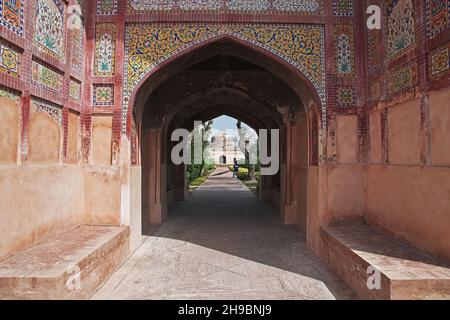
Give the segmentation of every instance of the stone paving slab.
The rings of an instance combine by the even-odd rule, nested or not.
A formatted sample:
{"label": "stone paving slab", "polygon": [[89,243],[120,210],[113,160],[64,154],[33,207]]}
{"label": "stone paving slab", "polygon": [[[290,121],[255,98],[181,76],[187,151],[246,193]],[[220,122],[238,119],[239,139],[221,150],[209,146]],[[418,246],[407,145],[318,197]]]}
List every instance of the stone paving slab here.
{"label": "stone paving slab", "polygon": [[[129,253],[128,239],[129,235],[129,227],[114,227],[83,225],[56,236],[5,260],[0,263],[0,299],[84,299],[89,297],[92,293],[125,259]],[[74,287],[68,286],[68,281],[73,277],[74,281],[69,283]]]}
{"label": "stone paving slab", "polygon": [[[322,235],[328,255],[329,262],[343,279],[357,292],[360,297],[379,299],[450,299],[450,263],[442,259],[436,257],[367,224],[351,224],[353,225],[328,226],[322,228]],[[370,266],[380,271],[381,287],[374,290],[368,289],[366,284],[368,277],[367,271]]]}
{"label": "stone paving slab", "polygon": [[145,242],[99,290],[93,295],[92,299],[267,299],[355,299],[353,292],[329,270],[311,250],[307,248],[304,234],[291,227],[283,225],[277,215],[277,208],[269,203],[262,203],[238,180],[232,178],[232,174],[227,170],[219,169],[201,186],[194,191],[188,201],[177,204],[174,210],[169,215],[169,219],[146,237]]}

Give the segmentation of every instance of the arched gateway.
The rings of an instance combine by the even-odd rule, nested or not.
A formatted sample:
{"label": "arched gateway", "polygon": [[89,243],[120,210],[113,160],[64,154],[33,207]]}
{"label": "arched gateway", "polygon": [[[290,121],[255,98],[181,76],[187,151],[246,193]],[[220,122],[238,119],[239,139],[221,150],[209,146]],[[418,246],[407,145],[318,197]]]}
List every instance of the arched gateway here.
{"label": "arched gateway", "polygon": [[[317,142],[319,124],[311,126],[310,122],[317,122],[322,110],[319,94],[307,76],[316,72],[319,80],[322,67],[320,57],[316,60],[317,66],[306,68],[292,62],[314,49],[312,39],[308,39],[310,48],[302,48],[304,52],[296,52],[292,59],[283,58],[251,42],[224,33],[198,41],[192,46],[177,51],[176,55],[168,54],[160,65],[156,63],[142,75],[132,76],[137,79],[142,78],[131,96],[130,101],[134,106],[133,138],[140,142],[133,143],[132,160],[134,164],[142,164],[143,225],[150,223],[161,223],[166,217],[168,204],[175,200],[184,200],[186,192],[184,166],[173,166],[170,160],[170,137],[172,130],[181,127],[192,128],[194,120],[208,120],[225,113],[244,119],[255,129],[279,129],[281,133],[281,170],[277,176],[263,177],[259,196],[264,200],[279,204],[282,220],[289,224],[299,224],[304,231],[306,227],[306,169],[308,165],[316,165],[318,157]],[[169,34],[167,40],[179,37],[180,30],[187,34],[186,29],[161,30]],[[266,36],[266,42],[282,42],[274,34],[272,41]],[[300,38],[302,29],[296,28],[294,35]],[[130,63],[128,77],[136,71]],[[134,61],[135,54],[128,53],[128,61]],[[192,86],[188,90],[182,83]],[[154,38],[143,37],[147,42]],[[275,86],[278,92],[270,92]],[[291,153],[300,154],[295,158]],[[303,69],[309,70],[306,76]],[[320,37],[316,40],[321,45]],[[159,98],[152,99],[155,94]]]}
{"label": "arched gateway", "polygon": [[[238,119],[254,129],[279,130],[279,169],[277,174],[260,178],[256,197],[247,192],[244,200],[208,200],[214,210],[229,209],[232,217],[254,213],[254,205],[267,209],[276,229],[260,229],[258,245],[242,254],[248,260],[255,260],[255,250],[273,248],[266,264],[304,277],[310,271],[301,269],[310,247],[361,297],[376,299],[450,297],[448,282],[450,182],[450,114],[449,13],[446,1],[417,0],[373,1],[339,0],[169,0],[20,0],[0,2],[0,271],[0,298],[87,298],[127,256],[141,246],[146,227],[161,224],[169,230],[172,208],[200,203],[188,195],[186,166],[173,164],[169,153],[174,145],[169,136],[176,128],[191,130],[196,119],[205,122],[223,115]],[[212,178],[207,185],[219,196],[226,180],[234,191],[249,191],[226,171]],[[367,276],[377,266],[383,279],[380,291],[368,286]],[[367,27],[368,8],[381,13],[381,30]],[[231,234],[206,244],[239,256],[226,242]],[[212,218],[209,233],[214,235],[223,226]],[[331,294],[320,275],[314,274],[323,290]],[[73,275],[80,275],[84,285],[78,290]],[[281,252],[299,260],[286,264]],[[182,228],[167,235],[175,237],[184,234]],[[243,267],[244,281],[254,276]],[[295,281],[286,281],[283,290],[290,287]]]}

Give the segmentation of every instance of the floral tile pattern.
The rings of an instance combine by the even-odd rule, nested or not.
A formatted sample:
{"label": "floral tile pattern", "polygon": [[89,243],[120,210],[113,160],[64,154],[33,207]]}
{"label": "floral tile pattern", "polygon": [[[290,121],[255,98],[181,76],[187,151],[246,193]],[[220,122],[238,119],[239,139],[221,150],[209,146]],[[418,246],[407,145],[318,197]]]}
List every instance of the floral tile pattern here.
{"label": "floral tile pattern", "polygon": [[96,25],[96,40],[95,63],[95,74],[102,76],[109,76],[114,74],[115,65],[116,27],[115,23],[102,23]]}
{"label": "floral tile pattern", "polygon": [[61,93],[62,91],[63,78],[62,75],[35,61],[32,61],[32,66],[31,70],[32,76],[32,82],[41,86],[49,90],[57,93]]}
{"label": "floral tile pattern", "polygon": [[440,48],[431,53],[431,75],[433,76],[437,76],[442,74],[446,72],[445,71],[449,70],[449,50],[450,45],[449,43],[449,47],[444,48]]}
{"label": "floral tile pattern", "polygon": [[261,12],[285,11],[306,14],[323,14],[323,0],[127,0],[127,12],[146,11],[154,11],[183,10],[208,10],[212,11],[219,10]]}
{"label": "floral tile pattern", "polygon": [[226,2],[226,4],[227,8],[231,10],[242,11],[264,11],[270,8],[270,1],[266,0],[230,0]]}
{"label": "floral tile pattern", "polygon": [[84,45],[84,33],[83,28],[79,28],[81,29],[75,29],[71,30],[72,44],[71,64],[72,68],[80,72],[82,71],[83,67]]}
{"label": "floral tile pattern", "polygon": [[19,35],[22,36],[24,32],[24,0],[0,0],[0,25],[9,29]]}
{"label": "floral tile pattern", "polygon": [[44,112],[51,116],[61,127],[62,125],[62,106],[52,103],[42,99],[36,98],[32,98],[31,109],[32,112]]}
{"label": "floral tile pattern", "polygon": [[0,97],[6,97],[11,99],[17,102],[19,102],[20,98],[20,93],[17,92],[11,89],[1,86],[0,87]]}
{"label": "floral tile pattern", "polygon": [[0,42],[0,72],[6,73],[13,76],[17,77],[19,76],[20,54],[14,49],[9,45],[3,42]]}
{"label": "floral tile pattern", "polygon": [[117,4],[118,0],[97,0],[97,14],[102,15],[112,15],[117,14]]}
{"label": "floral tile pattern", "polygon": [[338,106],[345,107],[349,107],[354,106],[355,102],[355,92],[354,88],[350,87],[342,87],[338,88],[338,93],[337,100]]}
{"label": "floral tile pattern", "polygon": [[413,0],[388,0],[387,11],[388,30],[387,51],[388,57],[392,59],[411,47],[415,44],[415,29]]}
{"label": "floral tile pattern", "polygon": [[65,29],[65,24],[66,6],[62,0],[36,0],[36,9],[34,33],[34,42],[42,49],[60,59],[64,59]]}
{"label": "floral tile pattern", "polygon": [[353,4],[352,0],[333,0],[333,11],[334,15],[339,16],[352,16],[353,14]]}
{"label": "floral tile pattern", "polygon": [[314,25],[205,25],[173,25],[129,24],[126,29],[125,58],[126,67],[125,71],[124,106],[123,118],[125,122],[129,96],[142,78],[171,56],[180,52],[193,45],[199,44],[220,35],[228,35],[240,39],[280,57],[302,73],[309,79],[321,98],[323,106],[325,106],[325,77],[324,54],[324,31],[322,26]]}
{"label": "floral tile pattern", "polygon": [[112,106],[114,103],[114,85],[106,84],[96,84],[95,86],[94,84],[93,97],[93,104],[94,106],[103,107]]}
{"label": "floral tile pattern", "polygon": [[81,83],[75,80],[71,79],[69,85],[69,96],[72,100],[76,101],[80,101],[81,95]]}
{"label": "floral tile pattern", "polygon": [[426,0],[427,26],[427,32],[429,37],[432,38],[442,31],[447,30],[450,20],[450,0]]}
{"label": "floral tile pattern", "polygon": [[353,75],[354,71],[354,40],[353,25],[335,25],[335,46],[336,64],[336,68],[337,74],[342,75]]}
{"label": "floral tile pattern", "polygon": [[390,74],[389,85],[389,90],[391,95],[394,95],[415,85],[417,81],[417,66],[415,64],[405,67],[401,68],[397,71],[395,71]]}
{"label": "floral tile pattern", "polygon": [[279,11],[296,12],[304,14],[323,14],[323,1],[319,0],[275,0],[272,4],[273,8]]}

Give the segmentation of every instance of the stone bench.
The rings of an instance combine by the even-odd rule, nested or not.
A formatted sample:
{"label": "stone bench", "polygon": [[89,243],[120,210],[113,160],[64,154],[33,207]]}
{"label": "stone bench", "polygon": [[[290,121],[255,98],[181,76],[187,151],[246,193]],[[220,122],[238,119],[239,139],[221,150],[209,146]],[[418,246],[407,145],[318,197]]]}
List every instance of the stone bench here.
{"label": "stone bench", "polygon": [[129,255],[129,227],[114,227],[83,225],[62,234],[39,244],[29,249],[0,262],[0,299],[87,299]]}
{"label": "stone bench", "polygon": [[395,300],[418,299],[450,299],[450,264],[391,236],[373,227],[363,224],[354,224],[352,225],[329,226],[321,228],[321,235],[323,242],[323,252],[329,265],[356,293],[361,299],[391,299]]}

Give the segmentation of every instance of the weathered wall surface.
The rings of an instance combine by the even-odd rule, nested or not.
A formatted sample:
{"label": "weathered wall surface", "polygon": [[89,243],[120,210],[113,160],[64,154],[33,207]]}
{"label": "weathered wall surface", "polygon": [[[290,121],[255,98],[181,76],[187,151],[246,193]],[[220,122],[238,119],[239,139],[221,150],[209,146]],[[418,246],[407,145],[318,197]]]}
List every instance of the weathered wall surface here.
{"label": "weathered wall surface", "polygon": [[112,116],[93,116],[92,133],[92,164],[105,165],[111,164],[112,158],[111,146],[112,132]]}
{"label": "weathered wall surface", "polygon": [[31,167],[27,166],[13,167],[0,167],[0,220],[4,222],[0,224],[0,260],[10,254],[28,247],[40,241],[47,236],[58,233],[64,230],[75,226],[83,222],[83,182],[82,169],[78,167],[46,166]]}
{"label": "weathered wall surface", "polygon": [[84,171],[84,196],[85,206],[84,208],[86,223],[92,224],[115,225],[120,225],[121,176],[118,167],[86,167]]}
{"label": "weathered wall surface", "polygon": [[429,98],[430,112],[430,125],[432,129],[431,134],[431,157],[432,165],[450,167],[450,89],[445,89],[443,90],[431,92]]}
{"label": "weathered wall surface", "polygon": [[309,167],[307,177],[308,177],[307,196],[307,239],[308,243],[316,252],[320,254],[320,227],[343,220],[350,220],[362,218],[365,209],[364,174],[365,167],[358,165],[334,165],[330,166]]}
{"label": "weathered wall surface", "polygon": [[120,176],[117,168],[106,168],[90,166],[85,167],[75,166],[49,165],[34,166],[0,167],[0,220],[8,223],[0,223],[0,260],[11,254],[25,249],[41,241],[47,237],[54,235],[81,224],[95,224],[120,225]]}
{"label": "weathered wall surface", "polygon": [[349,116],[336,116],[336,136],[337,158],[338,163],[347,164],[356,164],[358,161],[357,153],[358,149],[358,145],[357,126],[357,117],[353,115]]}
{"label": "weathered wall surface", "polygon": [[71,164],[75,164],[79,163],[80,145],[80,120],[79,115],[73,112],[69,112],[68,117],[68,131],[67,162]]}
{"label": "weathered wall surface", "polygon": [[[430,142],[428,151],[422,149],[422,139],[428,139],[421,134],[420,109],[420,99],[411,99],[388,108],[388,152],[389,165],[369,165],[365,170],[364,186],[365,190],[365,205],[364,216],[369,223],[373,223],[385,229],[391,233],[412,243],[427,251],[450,259],[450,243],[449,239],[450,221],[450,106],[450,88],[430,92],[428,97],[429,119],[428,125],[430,129],[428,136]],[[380,131],[375,124],[371,137],[372,151],[372,159],[378,158],[382,149]],[[427,161],[428,165],[420,165],[422,153]],[[379,111],[371,114],[371,119],[379,119]]]}
{"label": "weathered wall surface", "polygon": [[0,164],[12,164],[16,163],[18,147],[19,136],[20,110],[18,101],[7,97],[0,97],[0,152]]}
{"label": "weathered wall surface", "polygon": [[29,160],[31,163],[44,164],[54,164],[59,163],[61,151],[61,129],[57,121],[47,113],[32,110],[30,118],[29,139]]}
{"label": "weathered wall surface", "polygon": [[365,185],[367,189],[366,194],[366,208],[364,216],[368,222],[379,226],[393,234],[414,244],[427,251],[450,259],[450,243],[449,239],[450,221],[450,168],[407,166],[369,166],[367,169]]}
{"label": "weathered wall surface", "polygon": [[[424,125],[421,120],[421,98],[410,98],[387,107],[386,130],[383,136],[381,110],[375,110],[369,115],[370,129],[370,150],[367,165],[351,165],[356,159],[358,147],[357,124],[353,116],[340,116],[336,118],[336,141],[337,165],[318,168],[318,173],[311,169],[309,173],[308,203],[308,239],[313,247],[320,253],[319,241],[316,232],[320,226],[342,219],[362,217],[369,223],[377,225],[392,234],[436,255],[450,258],[450,243],[449,238],[450,220],[450,126],[450,88],[430,92],[427,100],[429,113],[428,123],[429,131],[428,137],[424,135],[422,128]],[[423,146],[426,139],[430,141],[428,149]],[[326,202],[321,207],[321,201]]]}

